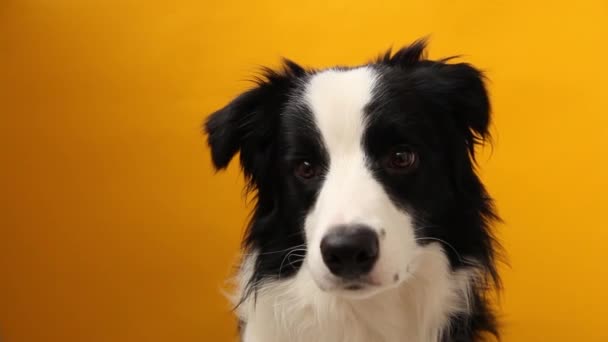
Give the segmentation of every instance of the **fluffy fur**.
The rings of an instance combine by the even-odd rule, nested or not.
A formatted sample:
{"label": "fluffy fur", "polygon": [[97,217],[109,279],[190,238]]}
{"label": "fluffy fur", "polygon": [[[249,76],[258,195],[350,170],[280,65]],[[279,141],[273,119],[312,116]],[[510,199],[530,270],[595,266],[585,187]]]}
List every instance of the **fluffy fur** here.
{"label": "fluffy fur", "polygon": [[[491,232],[491,223],[497,219],[491,200],[475,172],[475,145],[489,139],[490,106],[482,75],[476,68],[464,63],[451,64],[448,59],[432,61],[424,57],[425,41],[419,41],[393,54],[389,52],[368,64],[352,68],[338,67],[322,70],[310,70],[286,60],[282,71],[265,70],[255,86],[210,116],[205,125],[214,164],[219,170],[225,168],[238,151],[249,189],[257,196],[243,245],[245,252],[238,275],[238,292],[234,298],[241,323],[241,335],[244,342],[301,341],[479,341],[488,334],[498,336],[497,325],[485,297],[486,291],[499,284],[495,263],[497,245]],[[353,280],[336,274],[326,265],[326,256],[319,247],[328,233],[346,230],[363,227],[377,236],[379,253],[371,271]]]}

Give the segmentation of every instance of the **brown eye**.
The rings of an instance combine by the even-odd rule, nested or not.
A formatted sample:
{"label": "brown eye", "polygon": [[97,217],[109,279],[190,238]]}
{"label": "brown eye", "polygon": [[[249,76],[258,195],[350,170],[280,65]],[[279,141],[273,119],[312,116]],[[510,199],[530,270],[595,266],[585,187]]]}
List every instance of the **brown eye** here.
{"label": "brown eye", "polygon": [[306,180],[314,178],[318,174],[317,169],[313,164],[308,161],[302,161],[297,165],[295,169],[295,173],[298,177]]}
{"label": "brown eye", "polygon": [[406,148],[399,148],[390,153],[386,166],[391,169],[401,171],[408,170],[415,166],[417,159],[416,154],[412,151]]}

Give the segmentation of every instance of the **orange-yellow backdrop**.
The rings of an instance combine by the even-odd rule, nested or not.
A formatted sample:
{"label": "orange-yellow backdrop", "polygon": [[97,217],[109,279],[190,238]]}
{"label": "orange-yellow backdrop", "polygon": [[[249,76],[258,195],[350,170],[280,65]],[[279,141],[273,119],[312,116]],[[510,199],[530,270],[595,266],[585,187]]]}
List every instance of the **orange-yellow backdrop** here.
{"label": "orange-yellow backdrop", "polygon": [[605,0],[557,1],[313,1],[289,2],[273,0],[237,1],[3,0],[0,4],[0,338],[4,341],[229,341],[235,337],[234,321],[219,291],[236,257],[246,213],[237,167],[215,177],[199,129],[202,119],[250,84],[244,82],[259,65],[276,65],[282,55],[311,66],[362,63],[391,45],[397,46],[431,33],[431,57],[459,54],[487,71],[494,105],[496,146],[482,161],[483,175],[505,220],[500,232],[512,266],[503,270],[505,287],[502,302],[505,341],[608,341],[608,299],[606,266],[608,231],[606,223],[608,108],[607,80],[608,6]]}

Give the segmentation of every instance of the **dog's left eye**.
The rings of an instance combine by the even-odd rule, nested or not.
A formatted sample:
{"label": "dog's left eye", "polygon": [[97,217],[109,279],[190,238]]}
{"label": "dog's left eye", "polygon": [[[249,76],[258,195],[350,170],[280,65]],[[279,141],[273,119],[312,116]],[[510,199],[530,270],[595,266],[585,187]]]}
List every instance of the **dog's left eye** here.
{"label": "dog's left eye", "polygon": [[319,175],[319,168],[314,165],[313,163],[306,160],[299,162],[296,166],[294,171],[295,175],[302,179],[307,180],[314,178]]}
{"label": "dog's left eye", "polygon": [[410,170],[416,166],[417,162],[417,154],[410,149],[406,147],[399,147],[392,150],[388,155],[384,163],[385,167],[391,170],[396,171],[405,171]]}

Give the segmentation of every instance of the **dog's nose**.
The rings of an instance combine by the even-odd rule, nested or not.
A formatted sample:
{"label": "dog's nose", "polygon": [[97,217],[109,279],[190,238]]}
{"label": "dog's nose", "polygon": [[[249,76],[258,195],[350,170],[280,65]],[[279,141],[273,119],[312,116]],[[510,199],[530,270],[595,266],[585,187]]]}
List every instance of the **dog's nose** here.
{"label": "dog's nose", "polygon": [[333,228],[322,240],[320,246],[323,260],[329,269],[334,275],[345,278],[354,278],[369,273],[378,258],[379,246],[378,236],[375,231],[368,227],[363,225],[349,226],[341,226]]}

